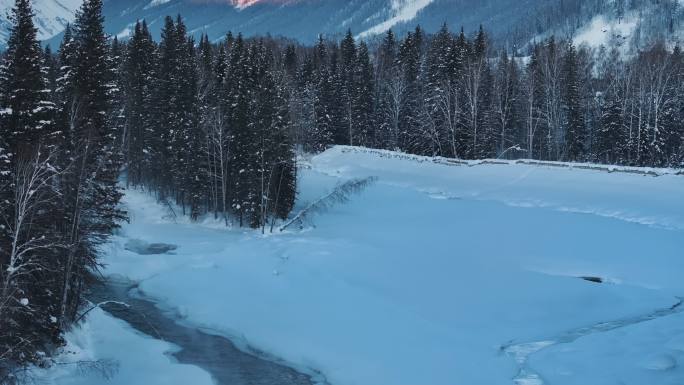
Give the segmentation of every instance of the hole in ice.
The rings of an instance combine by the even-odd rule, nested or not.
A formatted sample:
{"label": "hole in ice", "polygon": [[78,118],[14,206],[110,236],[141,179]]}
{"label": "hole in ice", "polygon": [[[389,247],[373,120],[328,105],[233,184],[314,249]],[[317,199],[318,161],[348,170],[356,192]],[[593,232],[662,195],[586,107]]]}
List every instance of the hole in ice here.
{"label": "hole in ice", "polygon": [[578,278],[580,278],[586,281],[596,283],[604,283],[604,279],[600,277],[590,276],[582,276]]}
{"label": "hole in ice", "polygon": [[176,245],[161,243],[149,243],[145,241],[137,239],[131,239],[125,244],[124,248],[129,251],[142,255],[153,255],[166,254],[177,249]]}

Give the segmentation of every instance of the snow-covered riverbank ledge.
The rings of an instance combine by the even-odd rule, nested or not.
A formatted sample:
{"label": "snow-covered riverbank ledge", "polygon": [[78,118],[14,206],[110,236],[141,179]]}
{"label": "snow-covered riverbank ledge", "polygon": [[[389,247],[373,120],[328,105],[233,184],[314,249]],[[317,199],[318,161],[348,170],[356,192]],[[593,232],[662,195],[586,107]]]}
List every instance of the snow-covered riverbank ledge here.
{"label": "snow-covered riverbank ledge", "polygon": [[115,385],[156,384],[183,385],[187,384],[200,385],[213,385],[210,374],[196,366],[179,364],[168,354],[176,349],[174,345],[136,332],[126,323],[113,317],[100,309],[95,309],[89,313],[88,320],[78,328],[67,334],[66,339],[68,344],[64,349],[64,353],[57,357],[59,363],[46,370],[35,370],[29,374],[28,383],[51,385],[87,385],[102,384]]}
{"label": "snow-covered riverbank ledge", "polygon": [[[194,225],[182,217],[172,221],[167,210],[144,192],[129,190],[124,200],[132,220],[107,248],[105,274],[120,274],[141,282],[143,292],[179,312],[187,323],[204,326],[280,358],[303,371],[321,370],[332,385],[395,385],[512,384],[519,365],[503,351],[503,346],[548,338],[607,321],[632,318],[671,306],[684,294],[684,202],[684,177],[666,174],[656,178],[635,174],[517,164],[454,167],[337,147],[313,158],[301,174],[301,205],[316,198],[346,179],[377,176],[378,182],[348,204],[313,218],[315,225],[304,231],[265,236],[253,231],[228,230],[212,219]],[[681,313],[555,346],[530,357],[529,364],[550,384],[675,384],[683,369]],[[165,244],[179,246],[172,254],[142,255],[130,249],[132,244]],[[600,277],[604,284],[593,283],[576,277]],[[100,315],[94,316],[90,333],[95,333]],[[121,374],[129,363],[121,361]]]}

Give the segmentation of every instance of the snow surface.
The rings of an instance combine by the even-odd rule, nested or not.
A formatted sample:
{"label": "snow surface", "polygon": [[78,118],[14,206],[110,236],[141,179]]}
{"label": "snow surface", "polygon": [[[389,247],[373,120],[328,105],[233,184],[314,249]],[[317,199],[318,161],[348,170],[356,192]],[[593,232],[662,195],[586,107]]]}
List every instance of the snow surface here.
{"label": "snow surface", "polygon": [[576,45],[586,44],[592,47],[597,48],[602,45],[606,47],[611,39],[615,39],[621,45],[627,46],[626,42],[628,42],[632,34],[638,25],[638,15],[629,14],[621,20],[610,20],[603,15],[599,15],[593,18],[589,23],[579,30],[573,40]]}
{"label": "snow surface", "polygon": [[396,25],[403,22],[407,22],[414,19],[420,11],[435,0],[392,0],[391,2],[390,17],[381,23],[370,28],[360,34],[359,37],[364,37],[384,33]]}
{"label": "snow surface", "polygon": [[[226,229],[213,217],[196,224],[173,216],[144,191],[128,190],[124,202],[132,219],[106,248],[106,274],[120,274],[139,281],[143,292],[183,315],[183,322],[204,326],[285,360],[302,371],[320,370],[332,385],[454,385],[511,385],[523,359],[539,373],[535,383],[548,379],[550,384],[681,384],[684,342],[681,313],[588,336],[566,344],[552,344],[566,332],[606,321],[635,317],[672,306],[684,292],[684,203],[684,178],[670,170],[657,177],[616,169],[611,172],[513,163],[466,165],[382,151],[338,146],[305,162],[301,174],[300,207],[320,196],[346,179],[373,176],[380,180],[349,203],[313,217],[313,223],[302,230],[263,236],[257,231]],[[140,373],[141,377],[162,370],[185,370],[160,359],[162,344],[137,336],[135,347],[154,346],[149,369]],[[179,246],[172,254],[140,255],[125,246],[132,240]],[[133,344],[112,339],[98,343],[98,347],[125,356]],[[91,333],[101,333],[102,314],[90,320]],[[150,383],[144,378],[114,378],[129,385]],[[518,342],[520,351],[513,358],[503,350]],[[581,280],[580,276],[600,277],[607,283],[599,284]],[[136,364],[122,357],[121,373]]]}
{"label": "snow surface", "polygon": [[[681,385],[684,381],[684,314],[680,313],[672,316],[625,328],[586,337],[568,345],[558,345],[540,353],[532,358],[532,365],[542,369],[542,376],[551,384],[584,385],[603,385],[612,383],[626,385]],[[606,381],[607,377],[611,382]]]}
{"label": "snow surface", "polygon": [[149,4],[145,6],[145,9],[165,4],[169,2],[171,0],[151,0]]}

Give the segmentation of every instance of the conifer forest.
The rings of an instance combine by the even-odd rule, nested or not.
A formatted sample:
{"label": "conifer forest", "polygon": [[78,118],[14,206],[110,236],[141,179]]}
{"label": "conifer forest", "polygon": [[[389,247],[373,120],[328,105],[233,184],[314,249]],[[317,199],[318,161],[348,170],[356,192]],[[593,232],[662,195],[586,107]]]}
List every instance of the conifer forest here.
{"label": "conifer forest", "polygon": [[11,12],[9,38],[0,66],[0,383],[13,383],[16,373],[26,367],[50,365],[52,355],[64,344],[64,333],[83,320],[90,306],[85,293],[100,281],[101,248],[130,218],[121,202],[125,189],[139,189],[191,221],[211,217],[227,226],[269,234],[293,216],[299,193],[299,175],[307,156],[340,145],[396,151],[414,155],[468,160],[519,159],[675,169],[684,166],[684,55],[680,46],[658,41],[635,49],[617,38],[598,48],[578,44],[564,37],[543,37],[513,51],[488,36],[486,23],[476,31],[442,29],[430,34],[419,27],[397,35],[391,29],[375,37],[358,37],[352,30],[340,39],[322,36],[313,45],[271,35],[244,37],[238,30],[223,36],[192,37],[181,14],[165,17],[160,40],[154,38],[145,19],[134,24],[130,38],[122,39],[104,33],[103,0],[85,0],[57,47],[45,46],[38,40],[31,0],[16,0]]}

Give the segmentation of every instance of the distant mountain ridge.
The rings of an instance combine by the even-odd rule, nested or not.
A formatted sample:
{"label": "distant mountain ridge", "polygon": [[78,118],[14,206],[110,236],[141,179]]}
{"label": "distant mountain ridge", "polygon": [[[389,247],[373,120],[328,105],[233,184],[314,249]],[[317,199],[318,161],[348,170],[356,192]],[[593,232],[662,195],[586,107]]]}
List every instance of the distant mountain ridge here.
{"label": "distant mountain ridge", "polygon": [[[553,34],[566,36],[581,32],[596,22],[597,15],[612,20],[617,0],[482,0],[474,2],[470,0],[104,0],[104,12],[107,32],[123,39],[127,38],[137,20],[145,19],[154,35],[158,38],[165,16],[182,15],[190,33],[197,36],[206,32],[215,41],[223,38],[228,31],[243,33],[247,36],[268,34],[296,39],[304,43],[311,43],[321,34],[329,36],[340,36],[350,28],[356,35],[365,36],[383,33],[390,27],[400,34],[420,24],[427,32],[435,32],[444,22],[454,31],[462,27],[468,32],[473,32],[481,25],[502,44],[512,48],[521,46],[533,39]],[[33,0],[39,37],[54,45],[58,44],[61,32],[80,6],[81,0]],[[668,33],[677,36],[684,19],[681,3],[676,0],[663,0],[659,2],[642,2],[640,14],[653,14],[652,9],[662,9],[675,22],[650,21],[651,29],[646,33],[658,36],[667,27],[676,31]],[[8,22],[6,15],[14,0],[0,0],[0,31],[0,46],[6,41]]]}
{"label": "distant mountain ridge", "polygon": [[[153,33],[158,36],[165,16],[182,14],[190,32],[196,34],[206,33],[214,40],[221,39],[228,31],[241,32],[247,36],[267,33],[292,38],[306,43],[313,42],[319,35],[338,36],[350,29],[357,35],[368,36],[384,32],[393,27],[400,33],[419,24],[429,31],[435,31],[445,22],[453,28],[458,28],[462,25],[469,30],[475,30],[479,24],[485,24],[489,30],[503,31],[515,25],[525,13],[521,13],[519,9],[532,9],[549,0],[483,0],[474,5],[468,0],[104,0],[104,11],[107,32],[122,38],[126,38],[137,20],[146,19]],[[82,0],[34,0],[33,4],[40,38],[55,43],[66,24],[72,21]],[[13,4],[14,0],[0,0],[0,45],[6,41],[9,23],[6,15]]]}
{"label": "distant mountain ridge", "polygon": [[319,35],[340,36],[350,29],[357,35],[368,36],[385,32],[388,28],[394,28],[399,34],[419,24],[430,32],[434,32],[445,22],[455,31],[462,26],[469,31],[475,31],[481,23],[489,30],[503,36],[507,34],[542,4],[547,4],[550,0],[481,0],[473,4],[472,0],[165,0],[105,0],[105,13],[109,33],[125,38],[137,19],[146,19],[153,33],[158,34],[163,24],[163,18],[168,15],[182,15],[191,33],[207,33],[213,41],[220,39],[229,31],[241,32],[247,36],[265,34],[288,37],[307,43],[314,42]]}

